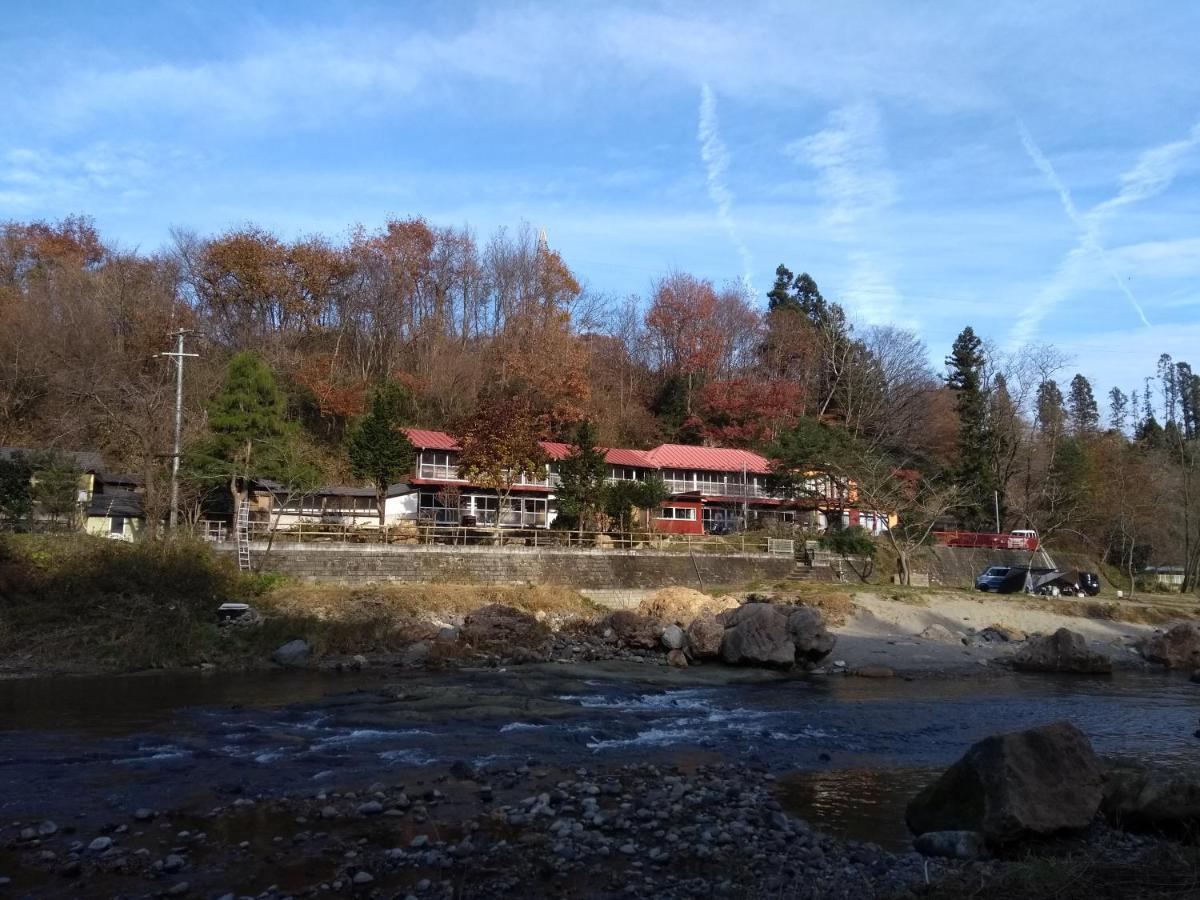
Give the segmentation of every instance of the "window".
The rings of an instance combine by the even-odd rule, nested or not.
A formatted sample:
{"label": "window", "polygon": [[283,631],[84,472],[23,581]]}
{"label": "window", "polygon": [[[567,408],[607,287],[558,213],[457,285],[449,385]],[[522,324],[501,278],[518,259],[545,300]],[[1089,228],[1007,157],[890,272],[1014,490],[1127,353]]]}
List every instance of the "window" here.
{"label": "window", "polygon": [[681,520],[694,521],[696,518],[696,509],[693,507],[664,507],[659,511],[658,518],[661,520]]}
{"label": "window", "polygon": [[123,534],[125,529],[125,518],[122,516],[110,516],[109,534]]}

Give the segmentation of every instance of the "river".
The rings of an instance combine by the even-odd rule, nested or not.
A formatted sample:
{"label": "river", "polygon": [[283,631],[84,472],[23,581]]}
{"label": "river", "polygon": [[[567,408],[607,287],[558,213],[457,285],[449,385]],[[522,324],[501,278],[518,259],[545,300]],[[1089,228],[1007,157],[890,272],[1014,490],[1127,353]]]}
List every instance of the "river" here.
{"label": "river", "polygon": [[1028,676],[945,679],[780,678],[754,683],[727,683],[688,675],[629,665],[594,665],[428,673],[360,673],[273,672],[242,675],[169,672],[124,676],[0,681],[0,818],[10,821],[46,817],[86,824],[118,820],[137,807],[207,809],[221,796],[314,791],[399,778],[462,760],[476,767],[513,767],[531,760],[548,765],[598,765],[633,761],[690,764],[723,758],[766,767],[778,774],[781,796],[790,808],[834,834],[903,846],[903,803],[932,775],[984,735],[1068,718],[1089,735],[1099,753],[1148,757],[1165,764],[1196,758],[1197,686],[1167,675],[1129,674],[1099,679]]}

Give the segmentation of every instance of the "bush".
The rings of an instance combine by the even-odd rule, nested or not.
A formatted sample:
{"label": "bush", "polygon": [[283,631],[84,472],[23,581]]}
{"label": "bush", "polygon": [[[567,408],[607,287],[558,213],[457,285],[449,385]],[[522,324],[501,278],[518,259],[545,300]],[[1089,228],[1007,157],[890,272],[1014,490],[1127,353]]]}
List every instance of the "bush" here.
{"label": "bush", "polygon": [[856,525],[847,528],[831,530],[821,537],[820,542],[823,547],[844,556],[862,556],[871,557],[874,553],[876,544],[874,540],[867,530],[860,526]]}

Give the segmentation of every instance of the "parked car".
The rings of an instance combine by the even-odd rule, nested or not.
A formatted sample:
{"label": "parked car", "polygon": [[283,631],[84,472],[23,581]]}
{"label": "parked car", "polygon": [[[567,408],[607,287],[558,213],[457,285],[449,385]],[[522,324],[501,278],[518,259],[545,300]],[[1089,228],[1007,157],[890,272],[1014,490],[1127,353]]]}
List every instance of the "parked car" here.
{"label": "parked car", "polygon": [[1095,596],[1099,594],[1101,587],[1099,577],[1097,573],[1080,571],[1078,574],[1078,584],[1083,594],[1090,596]]}
{"label": "parked car", "polygon": [[1004,593],[1017,593],[1024,589],[1029,568],[1022,566],[992,566],[983,572],[977,579],[975,583],[976,590],[985,592]]}

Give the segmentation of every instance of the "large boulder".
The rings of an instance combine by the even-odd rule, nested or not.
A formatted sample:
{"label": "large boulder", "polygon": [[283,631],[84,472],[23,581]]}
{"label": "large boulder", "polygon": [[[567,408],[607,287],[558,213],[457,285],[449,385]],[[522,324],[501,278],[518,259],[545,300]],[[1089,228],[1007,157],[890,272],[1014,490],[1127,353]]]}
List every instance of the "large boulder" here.
{"label": "large boulder", "polygon": [[766,603],[748,603],[734,610],[722,614],[720,618],[724,620],[726,626],[721,645],[720,654],[723,661],[730,664],[742,664],[784,666],[792,666],[796,658],[796,646],[789,632],[788,608]]}
{"label": "large boulder", "polygon": [[612,631],[620,644],[627,647],[645,649],[652,649],[658,646],[662,629],[655,620],[641,615],[631,610],[616,610],[605,619],[603,627]]}
{"label": "large boulder", "polygon": [[661,641],[664,647],[670,651],[682,650],[686,644],[686,634],[683,628],[675,624],[670,624],[663,631],[661,637]]}
{"label": "large boulder", "polygon": [[809,607],[799,607],[790,612],[787,619],[787,631],[795,646],[795,660],[803,662],[815,663],[829,655],[836,643],[836,637],[828,631],[822,613],[817,609]]}
{"label": "large boulder", "polygon": [[460,630],[460,637],[473,646],[481,648],[495,648],[530,647],[539,645],[545,641],[549,633],[548,628],[529,613],[500,604],[490,604],[467,614]]}
{"label": "large boulder", "polygon": [[305,665],[309,662],[311,655],[311,648],[307,641],[300,639],[293,639],[282,645],[273,652],[272,659],[276,664],[286,667],[296,667]]}
{"label": "large boulder", "polygon": [[712,615],[705,615],[697,618],[691,622],[686,631],[687,643],[687,650],[693,659],[714,659],[719,656],[725,629],[725,625]]}
{"label": "large boulder", "polygon": [[652,595],[640,602],[637,611],[640,615],[666,623],[672,623],[684,628],[696,618],[705,615],[715,615],[720,612],[738,607],[740,603],[736,598],[729,596],[715,598],[695,590],[682,587],[668,587],[657,591]]}
{"label": "large boulder", "polygon": [[962,758],[916,796],[908,805],[906,820],[912,833],[919,835],[932,831],[979,831],[990,843],[1003,844],[1033,835],[1047,835],[1065,830],[1086,828],[1094,819],[1102,799],[1103,770],[1085,735],[1066,721],[1023,731],[991,736],[973,745]]}
{"label": "large boulder", "polygon": [[1052,635],[1039,637],[1029,640],[1012,658],[1012,665],[1020,671],[1096,674],[1112,673],[1112,660],[1104,654],[1089,649],[1085,638],[1078,633],[1061,627]]}
{"label": "large boulder", "polygon": [[1157,633],[1149,637],[1142,643],[1141,650],[1143,657],[1149,661],[1162,664],[1172,669],[1195,669],[1200,667],[1200,623],[1188,622],[1175,625],[1165,633]]}
{"label": "large boulder", "polygon": [[1145,765],[1132,761],[1118,761],[1111,766],[1105,776],[1102,808],[1105,815],[1114,825],[1136,829],[1177,831],[1194,830],[1200,823],[1200,769],[1193,767],[1177,769]]}

